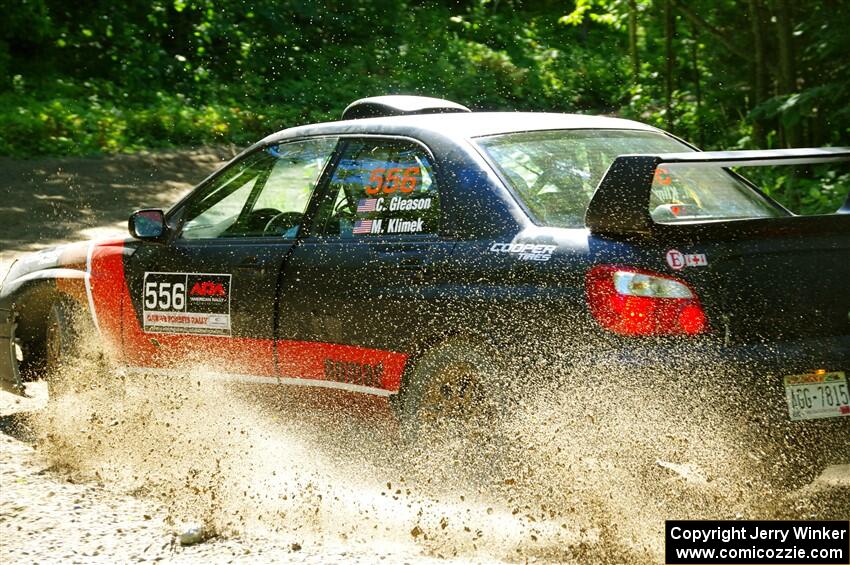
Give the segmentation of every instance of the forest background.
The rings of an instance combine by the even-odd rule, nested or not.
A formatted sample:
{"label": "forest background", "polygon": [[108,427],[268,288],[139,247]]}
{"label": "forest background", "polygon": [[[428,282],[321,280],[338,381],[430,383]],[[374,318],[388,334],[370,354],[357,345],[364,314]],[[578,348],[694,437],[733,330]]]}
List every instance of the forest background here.
{"label": "forest background", "polygon": [[[268,3],[241,0],[0,0],[0,155],[24,158],[41,155],[85,155],[225,143],[246,145],[273,131],[300,124],[337,119],[345,105],[358,98],[394,92],[448,98],[478,110],[547,111],[615,115],[657,125],[707,150],[850,145],[850,4],[844,0],[575,0],[478,0],[414,2],[391,0],[282,0]],[[792,210],[802,213],[833,213],[850,191],[850,167],[827,167],[757,170],[747,174]]]}

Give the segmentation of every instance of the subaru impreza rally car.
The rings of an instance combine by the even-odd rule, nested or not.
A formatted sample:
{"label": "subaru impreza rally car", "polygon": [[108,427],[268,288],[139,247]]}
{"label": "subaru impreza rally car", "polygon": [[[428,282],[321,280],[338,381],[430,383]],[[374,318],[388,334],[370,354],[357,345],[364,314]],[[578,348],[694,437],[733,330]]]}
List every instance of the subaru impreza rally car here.
{"label": "subaru impreza rally car", "polygon": [[778,429],[779,442],[805,437],[803,449],[830,461],[847,455],[850,433],[850,216],[842,214],[798,218],[728,167],[832,162],[850,159],[850,148],[700,152],[664,131],[628,120],[578,115],[519,113],[475,113],[455,103],[422,97],[390,96],[359,100],[345,109],[343,120],[278,131],[252,146],[205,180],[167,212],[148,208],[131,214],[128,238],[68,245],[19,258],[5,278],[0,295],[0,378],[7,389],[22,391],[22,380],[50,375],[75,339],[74,317],[90,320],[115,362],[129,369],[173,368],[194,362],[212,363],[237,380],[323,388],[329,394],[368,395],[387,399],[405,419],[474,401],[489,386],[482,367],[498,353],[523,345],[544,356],[555,349],[561,359],[589,350],[592,358],[628,366],[630,371],[669,366],[698,386],[709,377],[695,368],[722,359],[747,394],[743,409],[771,415],[759,425]]}

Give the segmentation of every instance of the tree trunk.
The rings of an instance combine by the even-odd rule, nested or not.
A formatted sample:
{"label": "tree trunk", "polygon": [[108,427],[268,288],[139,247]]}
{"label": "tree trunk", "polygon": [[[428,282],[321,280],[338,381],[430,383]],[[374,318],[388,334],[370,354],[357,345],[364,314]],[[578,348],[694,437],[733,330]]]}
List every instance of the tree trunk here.
{"label": "tree trunk", "polygon": [[740,57],[745,60],[750,61],[753,59],[753,55],[746,50],[741,48],[724,33],[724,31],[715,26],[697,14],[682,0],[673,0],[673,3],[682,14],[686,18],[702,30],[712,35],[725,47],[732,53]]}
{"label": "tree trunk", "polygon": [[[765,59],[765,42],[763,24],[763,13],[760,0],[749,0],[749,12],[751,23],[751,31],[753,39],[753,49],[755,58],[753,62],[752,107],[756,107],[768,98],[768,71]],[[766,143],[766,129],[763,120],[755,119],[753,123],[753,135],[755,143],[759,148],[763,148]]]}
{"label": "tree trunk", "polygon": [[701,77],[699,66],[699,48],[698,33],[696,26],[692,26],[692,62],[694,75],[694,79],[696,103],[696,111],[698,134],[698,142],[701,148],[704,144],[704,130],[702,118],[702,100]]}
{"label": "tree trunk", "polygon": [[[774,0],[776,15],[780,77],[779,85],[780,94],[794,94],[797,90],[797,76],[793,38],[793,23],[791,19],[791,12],[788,0]],[[800,122],[790,124],[783,124],[786,147],[799,147],[800,139]]]}
{"label": "tree trunk", "polygon": [[635,85],[638,81],[640,70],[640,63],[637,43],[638,27],[638,16],[636,0],[628,0],[628,23],[629,49],[633,78]]}
{"label": "tree trunk", "polygon": [[675,33],[675,15],[673,9],[673,0],[665,0],[665,60],[666,64],[665,81],[666,113],[666,129],[672,131],[674,122],[673,109],[674,74],[675,64],[675,53],[673,47],[673,40]]}

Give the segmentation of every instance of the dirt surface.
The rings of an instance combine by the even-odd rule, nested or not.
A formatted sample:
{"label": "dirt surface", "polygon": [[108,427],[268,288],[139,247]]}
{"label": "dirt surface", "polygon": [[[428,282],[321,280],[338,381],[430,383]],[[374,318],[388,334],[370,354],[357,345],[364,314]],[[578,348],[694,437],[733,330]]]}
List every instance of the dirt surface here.
{"label": "dirt surface", "polygon": [[[487,433],[496,439],[483,448],[477,439],[433,435],[412,446],[401,442],[383,405],[327,406],[294,387],[235,388],[202,367],[191,367],[183,374],[129,376],[120,371],[82,362],[66,370],[68,383],[62,395],[48,404],[45,383],[29,383],[27,399],[0,392],[0,563],[98,563],[157,561],[173,563],[275,562],[286,563],[661,563],[665,518],[800,518],[845,519],[850,513],[850,466],[832,467],[806,488],[789,493],[769,490],[749,468],[763,456],[737,433],[737,424],[679,404],[668,382],[662,391],[633,382],[627,403],[613,380],[596,383],[593,403],[562,389],[518,396],[516,407],[488,425]],[[228,150],[198,150],[92,159],[0,160],[0,262],[8,263],[16,253],[109,233],[124,233],[127,213],[140,207],[166,207],[230,156]],[[204,541],[182,545],[181,535],[194,533]],[[520,376],[530,380],[536,371],[529,367]]]}
{"label": "dirt surface", "polygon": [[181,196],[234,155],[237,148],[216,148],[83,158],[41,158],[22,160],[0,157],[0,269],[3,275],[14,254],[40,249],[51,245],[126,232],[127,218],[132,210],[148,207],[168,208]]}
{"label": "dirt surface", "polygon": [[196,523],[173,523],[167,506],[150,497],[133,496],[118,486],[88,477],[74,469],[60,465],[32,447],[33,435],[26,415],[44,409],[47,399],[46,385],[32,382],[27,389],[32,398],[21,399],[0,390],[0,457],[0,563],[120,563],[143,562],[192,563],[253,563],[262,562],[310,564],[400,562],[415,559],[417,563],[446,562],[421,556],[416,548],[366,546],[357,548],[343,542],[307,540],[306,536],[296,532],[286,535],[256,537],[246,533],[226,538],[218,537],[190,546],[182,546],[178,536]]}
{"label": "dirt surface", "polygon": [[[844,519],[850,511],[850,471],[835,466],[802,491],[776,497],[747,485],[743,491],[731,489],[690,463],[637,465],[632,452],[609,453],[616,444],[603,433],[605,450],[592,443],[567,453],[569,442],[545,441],[536,446],[523,437],[522,451],[480,455],[467,446],[431,443],[425,453],[400,449],[379,426],[352,427],[350,418],[305,413],[299,399],[255,390],[240,392],[200,374],[189,381],[162,381],[162,375],[125,383],[121,391],[84,382],[48,405],[45,383],[30,383],[28,400],[0,392],[0,563],[102,563],[160,561],[172,563],[274,562],[279,563],[622,563],[647,564],[660,562],[664,518],[781,518]],[[180,535],[199,524],[214,537],[193,545],[181,546]],[[587,430],[576,430],[577,437],[588,438]]]}

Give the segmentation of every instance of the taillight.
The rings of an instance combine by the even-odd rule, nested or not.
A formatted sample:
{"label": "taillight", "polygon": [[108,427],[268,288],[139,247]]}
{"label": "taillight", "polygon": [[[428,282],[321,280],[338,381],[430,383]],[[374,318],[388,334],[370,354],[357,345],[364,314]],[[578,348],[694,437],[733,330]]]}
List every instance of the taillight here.
{"label": "taillight", "polygon": [[586,286],[589,305],[593,316],[604,328],[622,335],[695,335],[707,331],[707,319],[698,298],[687,284],[674,278],[629,267],[607,266],[596,266],[586,274]]}

